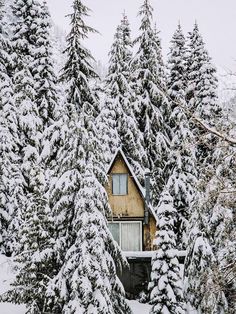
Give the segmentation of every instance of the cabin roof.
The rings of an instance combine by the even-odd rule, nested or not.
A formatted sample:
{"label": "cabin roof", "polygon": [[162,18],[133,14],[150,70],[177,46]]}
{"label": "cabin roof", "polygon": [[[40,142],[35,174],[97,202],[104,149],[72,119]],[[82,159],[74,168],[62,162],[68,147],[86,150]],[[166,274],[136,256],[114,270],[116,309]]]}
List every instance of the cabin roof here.
{"label": "cabin roof", "polygon": [[147,204],[145,196],[145,188],[142,187],[138,179],[133,170],[131,165],[127,159],[122,149],[120,148],[118,148],[114,154],[114,155],[107,169],[107,173],[108,175],[115,162],[117,156],[120,154],[124,161],[137,187],[142,198],[147,206],[148,206],[149,210],[155,219],[157,220],[157,217],[153,207],[150,203],[148,204]]}

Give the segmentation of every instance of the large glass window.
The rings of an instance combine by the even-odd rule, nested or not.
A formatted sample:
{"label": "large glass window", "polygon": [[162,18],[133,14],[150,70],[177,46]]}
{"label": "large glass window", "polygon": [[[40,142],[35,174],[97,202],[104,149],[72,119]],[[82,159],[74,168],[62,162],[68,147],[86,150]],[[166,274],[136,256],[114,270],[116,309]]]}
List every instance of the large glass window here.
{"label": "large glass window", "polygon": [[112,194],[115,195],[126,195],[128,192],[128,174],[112,174]]}
{"label": "large glass window", "polygon": [[110,230],[114,238],[120,246],[123,251],[141,251],[142,249],[142,223],[140,222],[112,222],[108,224]]}

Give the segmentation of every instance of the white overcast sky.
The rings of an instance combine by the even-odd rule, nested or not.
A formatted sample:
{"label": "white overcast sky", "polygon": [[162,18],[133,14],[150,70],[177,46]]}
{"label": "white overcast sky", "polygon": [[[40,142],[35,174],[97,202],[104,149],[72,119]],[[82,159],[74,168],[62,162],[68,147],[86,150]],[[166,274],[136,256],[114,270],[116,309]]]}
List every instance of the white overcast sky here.
{"label": "white overcast sky", "polygon": [[[203,37],[214,63],[219,67],[236,71],[236,31],[236,0],[152,0],[151,2],[155,10],[154,14],[154,18],[161,33],[162,45],[164,54],[168,53],[169,42],[176,28],[178,21],[180,21],[185,32],[186,33],[191,30],[196,19]],[[122,12],[125,10],[131,23],[132,35],[136,36],[140,21],[137,15],[140,6],[144,0],[84,0],[84,3],[92,10],[90,18],[88,19],[89,25],[94,27],[101,33],[90,36],[89,40],[86,44],[93,54],[96,59],[106,63],[108,59],[107,55],[111,45],[116,27],[120,20]],[[72,11],[72,0],[47,0],[53,20],[58,26],[67,31],[69,30],[69,19],[64,16]]]}

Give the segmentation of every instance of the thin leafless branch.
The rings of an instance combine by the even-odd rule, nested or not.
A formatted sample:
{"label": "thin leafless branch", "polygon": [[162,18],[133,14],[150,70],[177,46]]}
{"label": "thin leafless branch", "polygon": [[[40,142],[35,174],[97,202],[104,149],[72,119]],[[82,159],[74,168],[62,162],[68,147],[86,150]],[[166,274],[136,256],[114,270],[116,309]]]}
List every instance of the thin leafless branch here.
{"label": "thin leafless branch", "polygon": [[199,118],[193,115],[192,118],[192,120],[196,122],[199,125],[205,130],[214,135],[215,135],[220,138],[224,140],[232,145],[236,145],[236,138],[233,138],[228,135],[224,133],[219,132],[219,131],[214,128],[210,127],[206,122]]}
{"label": "thin leafless branch", "polygon": [[177,100],[179,99],[173,100],[163,89],[159,88],[167,99],[169,101],[175,104],[183,109],[188,116],[190,116],[191,120],[196,124],[206,131],[222,139],[227,142],[232,146],[236,145],[236,138],[234,138],[225,133],[223,133],[219,131],[215,128],[209,126],[206,121],[205,121],[191,113],[190,110],[179,101]]}

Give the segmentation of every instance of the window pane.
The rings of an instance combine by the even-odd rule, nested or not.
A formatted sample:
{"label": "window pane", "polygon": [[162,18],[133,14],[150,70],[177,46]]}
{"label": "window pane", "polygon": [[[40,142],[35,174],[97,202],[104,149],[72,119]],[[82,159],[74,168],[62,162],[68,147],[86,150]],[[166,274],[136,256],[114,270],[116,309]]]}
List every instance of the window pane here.
{"label": "window pane", "polygon": [[120,174],[120,194],[125,195],[127,194],[127,181],[128,177],[127,179],[127,174]]}
{"label": "window pane", "polygon": [[108,225],[110,232],[111,232],[114,239],[119,245],[120,243],[120,239],[119,224],[117,223],[108,223]]}
{"label": "window pane", "polygon": [[113,174],[112,177],[112,193],[115,194],[120,194],[119,191],[119,175]]}
{"label": "window pane", "polygon": [[128,175],[126,174],[113,174],[112,177],[112,193],[115,195],[126,195],[128,193],[128,189],[127,185],[128,181]]}
{"label": "window pane", "polygon": [[141,249],[140,244],[141,228],[140,223],[122,223],[121,226],[121,246],[122,250],[127,251],[140,251]]}

